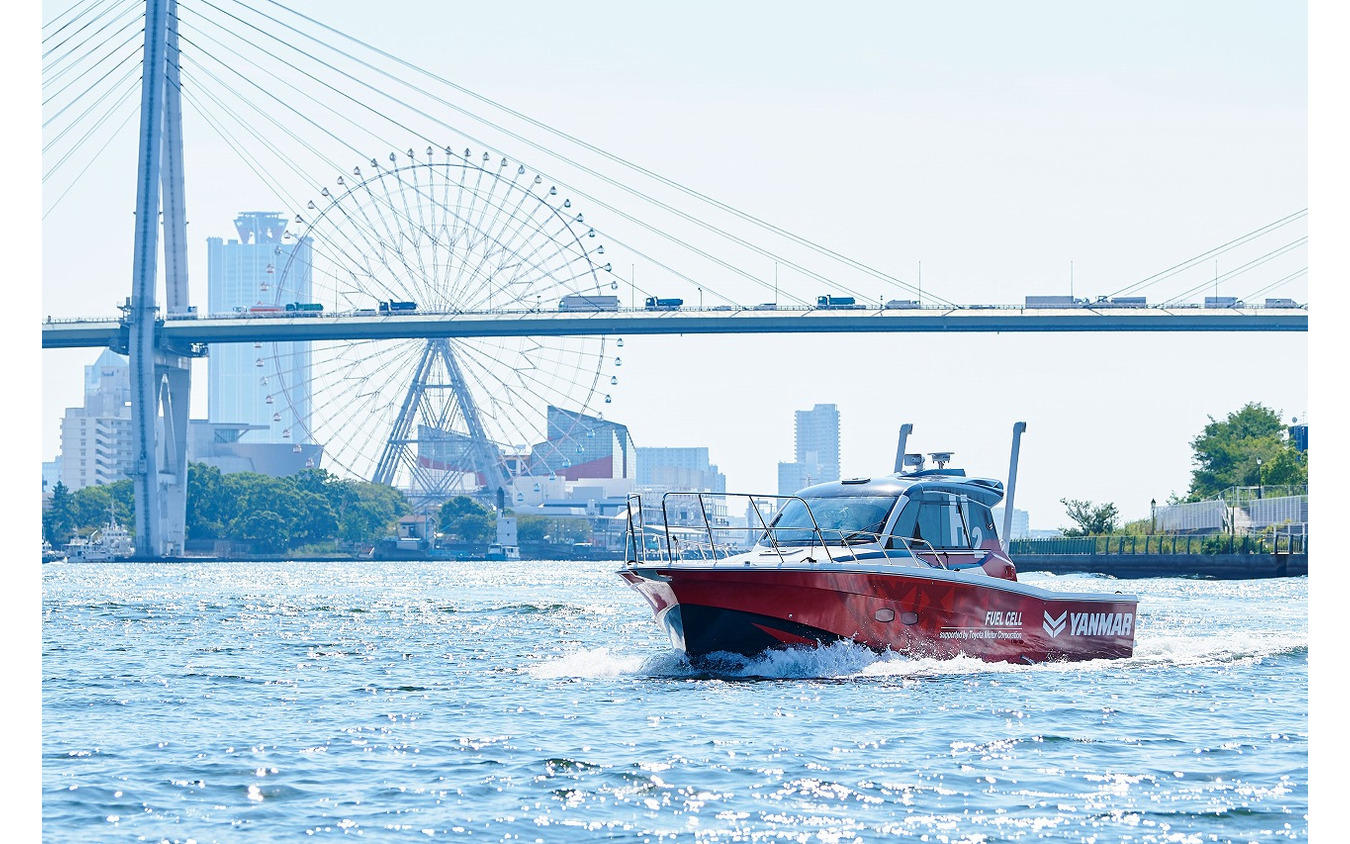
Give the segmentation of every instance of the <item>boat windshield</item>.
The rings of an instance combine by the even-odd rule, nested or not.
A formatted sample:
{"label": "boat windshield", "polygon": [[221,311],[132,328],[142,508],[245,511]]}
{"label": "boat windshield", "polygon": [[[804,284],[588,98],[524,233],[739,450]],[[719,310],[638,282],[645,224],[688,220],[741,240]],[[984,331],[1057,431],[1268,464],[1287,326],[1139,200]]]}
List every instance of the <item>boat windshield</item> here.
{"label": "boat windshield", "polygon": [[814,530],[817,526],[826,544],[874,541],[883,528],[896,499],[889,497],[826,497],[828,498],[790,499],[769,524],[772,542],[768,533],[761,537],[760,544],[803,545],[818,541]]}

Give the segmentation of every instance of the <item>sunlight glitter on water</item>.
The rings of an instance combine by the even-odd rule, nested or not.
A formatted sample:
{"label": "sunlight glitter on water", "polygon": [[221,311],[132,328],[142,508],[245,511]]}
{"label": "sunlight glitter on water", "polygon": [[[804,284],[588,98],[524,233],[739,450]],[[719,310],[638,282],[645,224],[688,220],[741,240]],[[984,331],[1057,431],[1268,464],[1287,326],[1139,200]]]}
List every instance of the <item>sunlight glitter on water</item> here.
{"label": "sunlight glitter on water", "polygon": [[43,573],[43,822],[53,841],[140,838],[154,840],[364,836],[568,842],[607,836],[630,841],[874,841],[888,835],[927,841],[1269,841],[1307,838],[1307,580],[1289,579],[1256,585],[1174,579],[1122,582],[1080,577],[1026,577],[1070,592],[1126,588],[1141,595],[1138,645],[1134,659],[1031,666],[907,658],[842,643],[694,667],[668,641],[643,601],[617,580],[610,564],[518,564],[490,568],[431,564],[230,564],[177,566],[90,565]]}

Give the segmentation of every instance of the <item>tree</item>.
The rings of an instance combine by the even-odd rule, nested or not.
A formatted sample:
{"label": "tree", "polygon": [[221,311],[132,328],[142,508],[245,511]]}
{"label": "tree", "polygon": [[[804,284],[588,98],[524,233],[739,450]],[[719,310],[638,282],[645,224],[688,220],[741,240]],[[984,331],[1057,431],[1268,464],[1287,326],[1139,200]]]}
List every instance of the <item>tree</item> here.
{"label": "tree", "polygon": [[439,531],[445,535],[454,537],[467,542],[489,542],[496,538],[496,521],[493,511],[465,496],[456,496],[446,501],[441,505],[437,522]]}
{"label": "tree", "polygon": [[222,521],[224,485],[222,473],[218,467],[200,463],[189,463],[187,478],[186,533],[188,539],[201,540],[216,539],[224,537],[225,525]]}
{"label": "tree", "polygon": [[288,546],[290,538],[286,530],[286,522],[279,514],[266,510],[251,512],[230,524],[230,533],[239,540],[250,543],[261,553],[280,553]]}
{"label": "tree", "polygon": [[1195,466],[1187,499],[1193,501],[1214,498],[1230,487],[1269,485],[1307,485],[1307,460],[1287,439],[1285,426],[1277,412],[1257,403],[1250,403],[1217,422],[1212,416],[1200,435],[1191,441]]}
{"label": "tree", "polygon": [[1077,528],[1062,529],[1065,536],[1093,536],[1110,534],[1115,531],[1119,516],[1117,508],[1113,502],[1095,506],[1092,501],[1084,501],[1073,499],[1060,499],[1061,503],[1065,506],[1067,515],[1077,524]]}
{"label": "tree", "polygon": [[398,518],[411,510],[401,491],[385,485],[358,481],[338,480],[326,487],[338,516],[337,538],[349,544],[369,545],[394,532]]}
{"label": "tree", "polygon": [[76,528],[80,532],[87,534],[107,523],[110,515],[114,517],[131,532],[134,532],[134,492],[131,480],[127,479],[107,484],[86,486],[74,492],[72,500]]}
{"label": "tree", "polygon": [[517,530],[517,537],[522,542],[574,543],[589,540],[592,532],[589,520],[577,518],[551,518],[534,514],[518,515]]}
{"label": "tree", "polygon": [[76,529],[75,508],[73,497],[68,488],[59,480],[53,487],[49,503],[42,515],[43,538],[55,547],[61,547],[71,538]]}

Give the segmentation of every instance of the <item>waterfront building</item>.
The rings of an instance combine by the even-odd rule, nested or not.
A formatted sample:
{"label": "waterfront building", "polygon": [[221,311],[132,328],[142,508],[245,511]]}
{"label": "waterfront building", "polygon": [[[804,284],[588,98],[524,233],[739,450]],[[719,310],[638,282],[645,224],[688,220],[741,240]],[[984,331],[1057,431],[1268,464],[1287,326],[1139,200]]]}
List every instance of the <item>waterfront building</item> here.
{"label": "waterfront building", "polygon": [[224,474],[251,472],[277,477],[294,475],[304,469],[319,467],[322,459],[322,446],[310,443],[293,443],[251,442],[244,439],[251,426],[241,423],[215,423],[203,420],[190,420],[187,441],[187,458],[190,463],[199,463],[218,468]]}
{"label": "waterfront building", "polygon": [[638,487],[644,489],[680,490],[724,493],[726,489],[726,477],[710,461],[708,447],[637,447],[636,482]]}
{"label": "waterfront building", "polygon": [[644,447],[637,449],[637,492],[642,495],[645,503],[659,507],[665,493],[712,493],[703,498],[701,508],[697,495],[675,495],[668,498],[667,514],[671,524],[704,528],[703,516],[705,512],[712,527],[726,527],[729,523],[726,499],[716,493],[726,493],[726,478],[710,460],[707,447]]}
{"label": "waterfront building", "polygon": [[547,440],[533,445],[528,462],[529,474],[535,477],[556,476],[571,481],[586,479],[601,481],[622,481],[622,484],[601,484],[611,496],[621,487],[631,489],[636,477],[636,450],[626,426],[597,417],[549,406],[547,410]]}
{"label": "waterfront building", "polygon": [[818,476],[811,474],[816,467],[796,462],[778,462],[778,495],[795,495],[797,491],[818,482]]}
{"label": "waterfront building", "polygon": [[[254,443],[289,443],[305,429],[311,403],[309,342],[284,342],[215,344],[211,347],[207,363],[208,422],[246,426],[241,435]],[[234,221],[238,238],[227,240],[217,237],[207,238],[207,285],[208,313],[216,315],[244,312],[255,306],[277,307],[292,303],[312,303],[312,244],[310,238],[295,238],[286,231],[287,218],[276,212],[241,212]]]}
{"label": "waterfront building", "polygon": [[[1031,534],[1029,523],[1029,512],[1013,507],[1010,536],[1000,537],[1005,541],[1029,538]],[[993,520],[1001,536],[1003,528],[1005,508],[1002,506],[992,508]]]}
{"label": "waterfront building", "polygon": [[810,410],[795,411],[795,460],[791,463],[779,463],[779,495],[791,495],[811,484],[833,481],[840,479],[840,456],[839,443],[840,417],[836,404],[817,404]]}
{"label": "waterfront building", "polygon": [[60,480],[61,476],[61,469],[62,461],[59,454],[54,460],[42,462],[42,496],[44,501],[50,498],[53,489]]}
{"label": "waterfront building", "polygon": [[130,369],[127,358],[108,349],[102,352],[95,362],[84,369],[84,402],[82,407],[67,408],[61,423],[60,480],[71,492],[88,486],[110,483],[128,478],[134,467],[131,430],[132,425]]}

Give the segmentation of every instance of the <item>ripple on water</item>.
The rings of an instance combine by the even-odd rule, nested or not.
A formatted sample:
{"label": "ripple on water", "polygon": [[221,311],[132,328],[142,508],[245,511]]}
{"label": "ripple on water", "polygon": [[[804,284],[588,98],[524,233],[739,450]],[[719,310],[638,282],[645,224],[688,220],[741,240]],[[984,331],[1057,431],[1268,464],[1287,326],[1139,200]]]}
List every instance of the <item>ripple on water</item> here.
{"label": "ripple on water", "polygon": [[1307,580],[1240,584],[1162,578],[1135,582],[1029,575],[1027,581],[1069,591],[1131,590],[1142,599],[1134,659],[1030,666],[911,658],[843,643],[698,664],[671,649],[645,603],[614,576],[612,563],[506,564],[490,567],[369,561],[356,565],[302,563],[64,567],[43,577],[43,823],[50,840],[295,838],[325,835],[503,840],[875,841],[1131,841],[1285,840],[1307,838]]}

